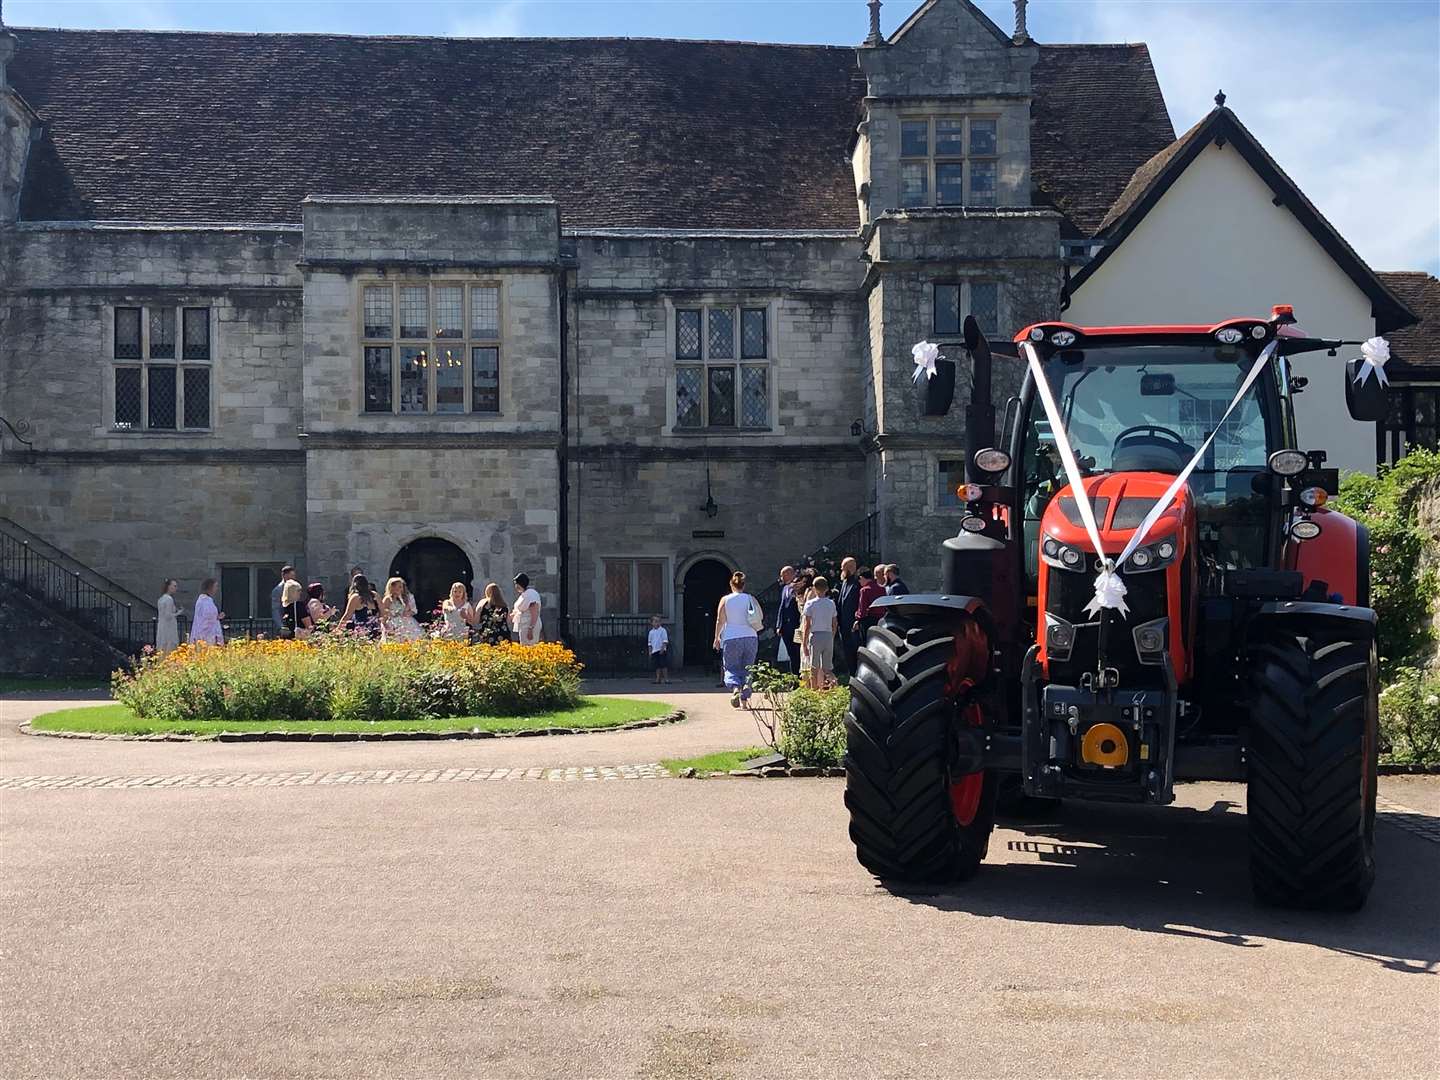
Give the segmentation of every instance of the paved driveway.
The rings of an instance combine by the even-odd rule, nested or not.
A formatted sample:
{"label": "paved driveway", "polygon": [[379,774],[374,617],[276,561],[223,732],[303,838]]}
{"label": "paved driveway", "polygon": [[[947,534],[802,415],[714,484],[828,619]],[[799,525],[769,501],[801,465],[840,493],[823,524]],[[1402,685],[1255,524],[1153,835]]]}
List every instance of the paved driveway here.
{"label": "paved driveway", "polygon": [[[559,765],[593,752],[614,765],[669,755],[667,740],[734,736],[728,706],[694,694],[709,721],[638,733],[473,743],[302,746],[76,743],[15,737],[11,709],[0,733],[0,776],[101,772],[140,762],[145,774],[211,768],[333,768],[338,754],[364,751],[363,768],[430,768],[431,783],[0,791],[0,1076],[23,1076],[940,1077],[1431,1077],[1440,993],[1440,844],[1400,825],[1434,829],[1433,816],[1386,813],[1378,830],[1381,873],[1371,905],[1359,916],[1317,916],[1255,909],[1245,881],[1243,791],[1234,785],[1187,785],[1177,808],[1068,808],[1059,820],[997,830],[983,874],[962,891],[896,895],[879,887],[853,862],[837,780],[764,780],[471,783],[444,772],[494,753]],[[1434,781],[1385,781],[1386,798],[1433,812]]]}

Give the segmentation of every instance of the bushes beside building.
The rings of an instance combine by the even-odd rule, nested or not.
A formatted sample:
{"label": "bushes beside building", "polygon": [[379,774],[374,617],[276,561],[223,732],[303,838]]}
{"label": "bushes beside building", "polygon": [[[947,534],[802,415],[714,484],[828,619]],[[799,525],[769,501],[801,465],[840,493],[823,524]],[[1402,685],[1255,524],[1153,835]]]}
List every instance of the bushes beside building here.
{"label": "bushes beside building", "polygon": [[370,721],[477,716],[509,716],[550,712],[579,705],[580,664],[570,650],[558,644],[479,646],[434,640],[388,645],[340,639],[316,644],[296,641],[242,641],[219,647],[183,646],[169,655],[144,659],[133,673],[116,672],[112,684],[114,697],[142,718],[177,721],[212,720],[317,720]]}

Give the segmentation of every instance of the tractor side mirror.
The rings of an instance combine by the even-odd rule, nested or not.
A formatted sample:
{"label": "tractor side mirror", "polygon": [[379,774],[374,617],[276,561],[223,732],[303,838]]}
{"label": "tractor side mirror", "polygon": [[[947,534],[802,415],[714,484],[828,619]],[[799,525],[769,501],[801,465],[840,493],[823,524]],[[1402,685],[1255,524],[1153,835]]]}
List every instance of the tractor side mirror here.
{"label": "tractor side mirror", "polygon": [[925,394],[924,415],[932,417],[946,416],[953,402],[956,380],[956,362],[941,356],[936,361],[934,375],[927,380]]}
{"label": "tractor side mirror", "polygon": [[1346,405],[1353,419],[1364,422],[1381,422],[1387,417],[1389,404],[1386,388],[1380,382],[1375,373],[1371,373],[1362,384],[1355,383],[1356,371],[1363,361],[1358,358],[1347,361],[1344,371]]}

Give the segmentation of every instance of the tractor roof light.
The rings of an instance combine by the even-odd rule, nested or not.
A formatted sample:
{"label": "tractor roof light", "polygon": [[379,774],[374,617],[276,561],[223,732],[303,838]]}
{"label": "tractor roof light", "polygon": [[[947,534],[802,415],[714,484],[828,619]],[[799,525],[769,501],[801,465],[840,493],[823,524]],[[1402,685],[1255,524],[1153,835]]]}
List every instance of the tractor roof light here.
{"label": "tractor roof light", "polygon": [[1225,327],[1216,332],[1216,337],[1222,344],[1232,345],[1237,344],[1243,340],[1243,333],[1239,328],[1233,327]]}
{"label": "tractor roof light", "polygon": [[1052,334],[1050,340],[1053,345],[1060,348],[1065,348],[1074,344],[1076,340],[1076,335],[1073,331],[1065,330],[1059,330]]}
{"label": "tractor roof light", "polygon": [[1300,541],[1311,540],[1319,536],[1322,530],[1318,523],[1307,518],[1295,522],[1289,530],[1291,538]]}
{"label": "tractor roof light", "polygon": [[1275,474],[1286,477],[1298,475],[1308,468],[1308,457],[1304,452],[1294,449],[1284,449],[1276,451],[1269,456],[1268,463],[1269,469]]}
{"label": "tractor roof light", "polygon": [[1328,500],[1328,493],[1322,487],[1307,487],[1299,492],[1299,499],[1302,504],[1312,509],[1324,506]]}
{"label": "tractor roof light", "polygon": [[1005,472],[1011,464],[1011,458],[1005,451],[993,448],[987,448],[976,452],[974,456],[974,463],[980,471],[993,474]]}

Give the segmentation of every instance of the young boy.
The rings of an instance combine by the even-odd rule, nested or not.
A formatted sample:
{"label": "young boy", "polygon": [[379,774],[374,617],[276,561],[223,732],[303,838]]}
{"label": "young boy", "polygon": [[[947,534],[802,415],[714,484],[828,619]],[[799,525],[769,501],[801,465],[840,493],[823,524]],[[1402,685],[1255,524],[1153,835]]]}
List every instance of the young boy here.
{"label": "young boy", "polygon": [[650,629],[648,635],[648,647],[653,667],[655,684],[668,683],[668,633],[662,624],[661,615],[652,616]]}

